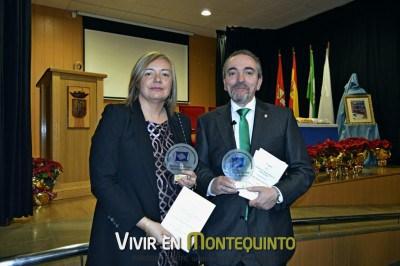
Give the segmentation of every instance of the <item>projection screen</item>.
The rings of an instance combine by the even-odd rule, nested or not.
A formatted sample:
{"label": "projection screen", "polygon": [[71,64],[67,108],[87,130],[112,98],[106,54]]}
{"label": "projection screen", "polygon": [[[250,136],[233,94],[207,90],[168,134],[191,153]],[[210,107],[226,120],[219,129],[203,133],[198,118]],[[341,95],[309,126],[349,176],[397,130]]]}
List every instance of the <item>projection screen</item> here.
{"label": "projection screen", "polygon": [[178,101],[187,102],[189,98],[188,91],[188,45],[143,38],[89,29],[84,29],[84,60],[85,71],[90,72],[103,73],[109,75],[104,81],[104,98],[113,98],[119,99],[126,98],[128,94],[128,87],[131,71],[135,63],[140,56],[149,51],[159,51],[169,56],[176,67],[178,91],[177,93]]}

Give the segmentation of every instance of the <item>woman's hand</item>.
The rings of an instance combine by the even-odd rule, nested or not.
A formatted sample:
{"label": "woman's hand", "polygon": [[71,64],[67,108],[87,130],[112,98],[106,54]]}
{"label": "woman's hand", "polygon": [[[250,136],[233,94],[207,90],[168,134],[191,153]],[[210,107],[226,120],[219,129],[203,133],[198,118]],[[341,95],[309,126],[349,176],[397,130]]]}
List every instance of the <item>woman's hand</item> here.
{"label": "woman's hand", "polygon": [[143,217],[137,224],[138,227],[144,231],[145,231],[147,236],[156,238],[155,239],[157,244],[162,244],[162,243],[164,237],[168,237],[172,238],[173,236],[164,228],[163,228],[161,224],[150,219],[146,217]]}
{"label": "woman's hand", "polygon": [[189,188],[192,188],[196,186],[197,175],[192,171],[182,171],[182,175],[184,175],[184,176],[176,181],[176,182],[182,186],[185,186]]}

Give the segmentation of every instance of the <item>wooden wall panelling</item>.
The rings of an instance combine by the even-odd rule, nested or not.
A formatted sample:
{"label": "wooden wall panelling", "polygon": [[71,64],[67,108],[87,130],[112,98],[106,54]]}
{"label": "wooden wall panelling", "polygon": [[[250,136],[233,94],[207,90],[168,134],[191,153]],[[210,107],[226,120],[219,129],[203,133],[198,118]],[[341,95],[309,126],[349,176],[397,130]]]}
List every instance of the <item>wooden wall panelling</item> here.
{"label": "wooden wall panelling", "polygon": [[32,147],[32,152],[34,157],[40,156],[40,94],[36,84],[47,68],[52,67],[73,70],[73,64],[77,61],[83,62],[83,42],[82,21],[81,17],[72,18],[71,12],[37,5],[32,5],[32,33],[31,56],[31,91]]}
{"label": "wooden wall panelling", "polygon": [[216,101],[215,96],[215,77],[216,66],[215,68],[216,60],[216,39],[197,35],[194,35],[189,37],[189,95],[190,105],[203,106],[207,109],[210,106],[215,106]]}
{"label": "wooden wall panelling", "polygon": [[318,266],[322,265],[327,266],[364,266],[387,265],[400,261],[400,231],[387,231],[383,232],[353,235],[349,234],[348,236],[308,240],[297,241],[296,252],[288,264],[290,266]]}
{"label": "wooden wall panelling", "polygon": [[366,175],[358,178],[329,183],[330,182],[319,183],[313,184],[311,188],[293,204],[294,207],[309,206],[328,206],[371,205],[380,205],[384,204],[391,205],[400,204],[400,195],[399,191],[400,183],[400,168],[374,168],[376,169],[364,170]]}

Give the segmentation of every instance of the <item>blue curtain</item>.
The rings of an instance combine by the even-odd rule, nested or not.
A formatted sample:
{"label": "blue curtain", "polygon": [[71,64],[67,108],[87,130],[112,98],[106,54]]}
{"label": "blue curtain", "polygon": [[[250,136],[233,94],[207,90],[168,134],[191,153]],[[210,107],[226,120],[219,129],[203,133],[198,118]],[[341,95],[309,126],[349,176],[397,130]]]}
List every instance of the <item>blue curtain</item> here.
{"label": "blue curtain", "polygon": [[31,30],[31,0],[1,0],[0,5],[0,125],[0,225],[8,225],[14,217],[32,215],[32,155],[30,113],[30,64]]}

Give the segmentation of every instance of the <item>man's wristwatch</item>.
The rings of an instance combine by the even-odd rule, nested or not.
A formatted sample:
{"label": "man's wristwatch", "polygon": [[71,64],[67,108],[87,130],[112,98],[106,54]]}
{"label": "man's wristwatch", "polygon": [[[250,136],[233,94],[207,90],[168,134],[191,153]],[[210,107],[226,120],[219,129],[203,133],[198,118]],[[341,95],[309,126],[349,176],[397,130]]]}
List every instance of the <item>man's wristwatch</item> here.
{"label": "man's wristwatch", "polygon": [[278,205],[279,204],[283,202],[283,198],[281,193],[279,189],[277,187],[273,186],[272,187],[277,193],[277,195],[275,201]]}

